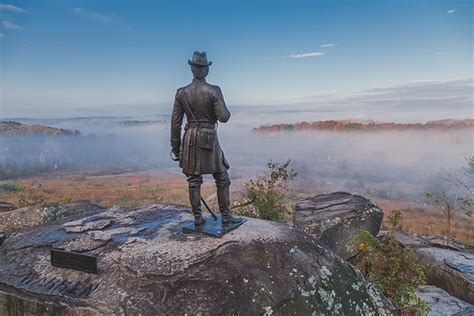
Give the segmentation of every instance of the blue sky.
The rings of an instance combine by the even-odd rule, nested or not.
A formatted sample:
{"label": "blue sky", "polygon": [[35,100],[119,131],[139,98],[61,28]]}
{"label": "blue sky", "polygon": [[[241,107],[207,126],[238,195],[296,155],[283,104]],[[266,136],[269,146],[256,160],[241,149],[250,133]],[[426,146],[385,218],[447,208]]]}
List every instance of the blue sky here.
{"label": "blue sky", "polygon": [[[175,89],[186,84],[192,79],[187,62],[194,50],[205,50],[213,64],[207,81],[220,85],[229,104],[243,106],[294,104],[302,103],[311,106],[313,98],[320,100],[324,96],[338,98],[343,95],[400,87],[398,95],[417,82],[449,86],[443,97],[465,98],[461,106],[466,114],[472,99],[473,54],[473,1],[419,1],[297,1],[122,1],[71,1],[0,1],[0,61],[1,99],[0,116],[63,116],[72,115],[133,113],[143,108],[165,107],[173,101]],[[462,96],[458,95],[460,89],[453,89],[451,82],[457,84],[464,79]],[[314,101],[312,105],[316,108],[322,103]],[[447,102],[444,111],[451,105]]]}

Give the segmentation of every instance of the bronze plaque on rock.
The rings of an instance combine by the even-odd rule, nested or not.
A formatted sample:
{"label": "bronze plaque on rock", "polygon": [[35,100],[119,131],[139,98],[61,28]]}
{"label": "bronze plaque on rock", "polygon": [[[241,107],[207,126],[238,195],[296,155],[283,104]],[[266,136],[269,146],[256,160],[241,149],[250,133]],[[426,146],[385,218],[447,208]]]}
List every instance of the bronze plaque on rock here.
{"label": "bronze plaque on rock", "polygon": [[63,250],[55,249],[51,249],[50,252],[51,265],[56,267],[67,268],[81,271],[94,274],[98,274],[97,257],[73,252],[68,252]]}

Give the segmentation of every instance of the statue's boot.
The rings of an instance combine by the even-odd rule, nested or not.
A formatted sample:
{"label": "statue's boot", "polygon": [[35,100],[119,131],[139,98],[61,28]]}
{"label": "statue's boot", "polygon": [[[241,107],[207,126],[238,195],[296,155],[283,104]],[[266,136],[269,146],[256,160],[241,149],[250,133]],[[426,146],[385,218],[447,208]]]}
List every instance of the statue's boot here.
{"label": "statue's boot", "polygon": [[240,217],[232,216],[232,212],[230,208],[230,198],[229,187],[227,186],[225,187],[217,187],[217,195],[219,207],[222,217],[222,224],[225,225],[234,224],[242,222],[244,220]]}
{"label": "statue's boot", "polygon": [[205,221],[202,215],[201,204],[201,197],[200,186],[190,186],[189,189],[189,195],[190,203],[192,208],[192,212],[194,217],[194,225],[197,226],[201,226],[204,222]]}

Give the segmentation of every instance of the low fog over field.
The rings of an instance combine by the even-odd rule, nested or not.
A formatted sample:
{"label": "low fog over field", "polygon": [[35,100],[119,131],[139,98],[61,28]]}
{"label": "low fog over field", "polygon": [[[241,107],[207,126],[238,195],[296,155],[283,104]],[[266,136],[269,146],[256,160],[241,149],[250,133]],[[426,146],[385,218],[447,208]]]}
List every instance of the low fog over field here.
{"label": "low fog over field", "polygon": [[[331,132],[320,131],[267,134],[251,132],[252,128],[260,125],[309,121],[356,119],[403,123],[421,123],[448,118],[463,119],[472,117],[472,78],[459,80],[413,82],[391,87],[363,90],[347,94],[333,94],[313,96],[271,106],[229,106],[232,116],[228,124],[219,124],[219,131],[221,144],[231,165],[234,176],[244,176],[254,174],[255,168],[261,168],[269,158],[278,161],[291,158],[295,167],[305,171],[304,175],[313,178],[315,174],[327,177],[370,179],[380,181],[398,181],[424,183],[442,171],[458,171],[465,163],[465,158],[473,154],[473,130],[400,132],[375,131],[359,133]],[[83,110],[80,117],[62,119],[54,118],[60,111],[46,111],[41,107],[43,113],[51,113],[51,118],[16,118],[9,115],[8,106],[3,107],[3,114],[10,120],[30,124],[39,124],[81,131],[81,136],[60,137],[28,136],[0,136],[0,151],[1,177],[5,178],[32,172],[69,169],[103,172],[177,168],[176,164],[169,159],[169,117],[171,110],[171,104],[152,105],[116,106],[112,109],[101,107],[101,116],[90,117],[100,108]],[[117,116],[103,116],[107,110]],[[119,113],[126,112],[128,117]]]}
{"label": "low fog over field", "polygon": [[[231,175],[238,178],[251,176],[264,167],[267,160],[281,161],[291,158],[293,167],[300,173],[299,179],[333,179],[337,184],[332,184],[334,188],[344,189],[351,181],[360,186],[366,181],[372,183],[400,183],[406,192],[408,183],[425,188],[434,183],[441,172],[458,172],[465,164],[465,158],[473,154],[473,130],[435,131],[399,131],[343,132],[313,131],[262,133],[252,132],[253,121],[237,111],[228,124],[220,124],[218,128],[221,144],[231,165]],[[111,172],[179,168],[169,157],[169,117],[164,115],[151,117],[104,117],[51,120],[43,119],[37,120],[17,119],[27,124],[42,123],[57,127],[75,129],[82,133],[78,136],[0,136],[0,159],[3,179],[55,170],[71,170],[104,174]]]}

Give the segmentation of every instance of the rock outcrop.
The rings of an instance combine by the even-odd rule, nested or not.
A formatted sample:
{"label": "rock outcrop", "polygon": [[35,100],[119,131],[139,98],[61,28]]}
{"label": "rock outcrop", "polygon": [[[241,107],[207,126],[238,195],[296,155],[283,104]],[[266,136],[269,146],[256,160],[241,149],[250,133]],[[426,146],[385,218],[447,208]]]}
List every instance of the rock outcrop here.
{"label": "rock outcrop", "polygon": [[369,231],[375,236],[379,231],[383,216],[382,210],[369,200],[361,196],[343,192],[337,192],[329,194],[319,195],[304,200],[297,203],[295,207],[293,221],[296,227],[313,236],[321,241],[343,258],[347,259],[357,254],[358,250],[354,244],[353,240],[359,230],[364,229]]}
{"label": "rock outcrop", "polygon": [[[358,271],[314,238],[286,224],[250,218],[244,225],[218,239],[199,235],[183,235],[180,226],[193,218],[188,207],[172,205],[149,205],[136,207],[117,207],[70,217],[16,234],[8,239],[0,249],[0,314],[21,314],[26,311],[33,314],[97,315],[101,314],[150,315],[231,315],[289,315],[331,314],[350,315],[360,314],[382,315],[391,313],[393,307],[363,277]],[[97,275],[50,266],[48,250],[52,247],[98,256],[99,271]]]}
{"label": "rock outcrop", "polygon": [[22,208],[7,212],[0,213],[0,228],[4,230],[5,234],[9,235],[20,230],[42,224],[67,216],[79,213],[103,209],[104,208],[95,202],[86,200],[81,200],[59,206],[46,206],[38,205]]}
{"label": "rock outcrop", "polygon": [[431,309],[427,316],[447,315],[457,315],[459,316],[474,315],[474,305],[470,304],[452,296],[443,290],[439,288],[432,286],[421,286],[416,293],[422,300],[426,302],[428,306]]}
{"label": "rock outcrop", "polygon": [[7,212],[15,209],[17,207],[14,204],[7,202],[0,201],[0,213]]}
{"label": "rock outcrop", "polygon": [[428,284],[441,288],[453,296],[474,305],[474,249],[456,242],[452,242],[447,245],[443,245],[442,240],[438,237],[421,236],[400,232],[396,234],[397,240],[403,244],[411,247],[416,255],[416,259],[419,264],[423,266]]}

